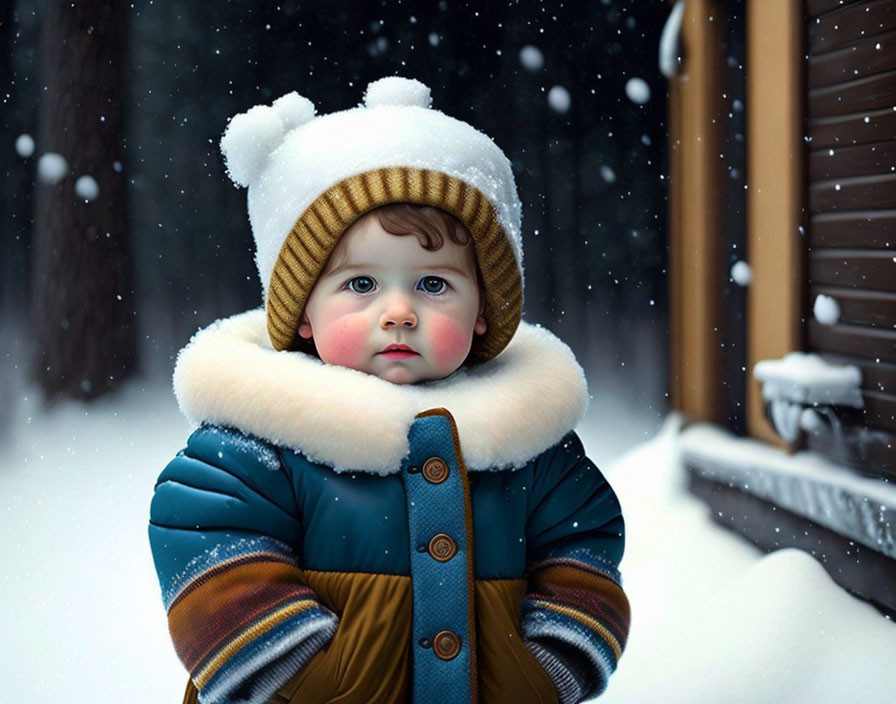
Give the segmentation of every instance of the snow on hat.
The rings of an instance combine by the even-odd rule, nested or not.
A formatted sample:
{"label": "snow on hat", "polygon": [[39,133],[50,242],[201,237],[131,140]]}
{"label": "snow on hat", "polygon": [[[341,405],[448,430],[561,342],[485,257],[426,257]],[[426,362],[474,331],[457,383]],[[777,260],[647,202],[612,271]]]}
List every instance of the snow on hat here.
{"label": "snow on hat", "polygon": [[298,324],[306,301],[329,256],[346,229],[362,215],[382,205],[399,202],[435,206],[459,218],[469,228],[484,286],[486,334],[475,337],[471,354],[478,361],[494,357],[506,346],[518,326],[522,308],[521,208],[509,160],[491,139],[468,124],[431,108],[430,88],[416,80],[389,76],[368,85],[363,104],[348,110],[317,116],[312,102],[294,92],[277,99],[271,106],[258,105],[232,118],[220,143],[229,175],[236,185],[248,187],[248,211],[256,245],[256,261],[264,290],[268,332],[273,346],[279,350],[296,348]]}

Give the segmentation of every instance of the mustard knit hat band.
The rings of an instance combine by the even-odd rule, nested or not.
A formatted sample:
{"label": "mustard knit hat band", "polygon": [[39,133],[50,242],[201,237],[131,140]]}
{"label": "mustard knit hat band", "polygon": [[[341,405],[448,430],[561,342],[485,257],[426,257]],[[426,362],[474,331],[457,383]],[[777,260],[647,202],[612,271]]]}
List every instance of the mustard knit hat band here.
{"label": "mustard knit hat band", "polygon": [[357,174],[341,181],[322,193],[302,214],[287,235],[274,265],[266,302],[268,332],[275,350],[294,349],[299,342],[297,331],[304,306],[331,253],[348,227],[367,212],[386,204],[403,202],[437,207],[453,215],[466,225],[472,235],[474,250],[484,286],[486,334],[474,338],[471,359],[486,360],[497,355],[511,339],[520,321],[522,310],[522,277],[506,234],[497,219],[494,207],[479,190],[455,177],[433,170],[408,167],[386,167]]}

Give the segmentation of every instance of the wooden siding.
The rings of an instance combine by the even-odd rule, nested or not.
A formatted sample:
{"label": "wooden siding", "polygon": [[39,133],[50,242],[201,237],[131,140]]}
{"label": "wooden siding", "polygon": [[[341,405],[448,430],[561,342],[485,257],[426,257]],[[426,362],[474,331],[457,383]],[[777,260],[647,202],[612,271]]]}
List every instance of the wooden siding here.
{"label": "wooden siding", "polygon": [[[818,294],[836,298],[840,309],[839,323],[852,325],[861,325],[890,330],[896,329],[896,294],[876,291],[854,290],[816,285],[812,285],[810,289],[810,300],[814,301]],[[896,393],[896,383],[889,388]]]}
{"label": "wooden siding", "polygon": [[808,108],[810,116],[820,118],[883,109],[891,106],[892,97],[896,86],[896,71],[888,71],[884,73],[872,75],[859,79],[824,87],[813,89],[808,92]]}
{"label": "wooden siding", "polygon": [[806,17],[814,19],[824,14],[858,2],[860,0],[806,0]]}
{"label": "wooden siding", "polygon": [[823,54],[810,57],[807,64],[807,82],[809,90],[857,80],[869,75],[896,70],[896,31],[883,34],[864,39],[846,47]]}
{"label": "wooden siding", "polygon": [[[896,209],[896,174],[888,174],[879,175],[867,175],[810,183],[809,190],[809,207],[812,214],[836,211],[856,211],[876,209]],[[868,163],[867,168],[872,169],[872,165]]]}
{"label": "wooden siding", "polygon": [[896,6],[889,0],[872,0],[868,2],[848,3],[841,7],[814,17],[811,12],[807,26],[807,47],[810,54],[820,54],[844,47],[853,45],[866,38],[896,30]]}
{"label": "wooden siding", "polygon": [[[817,149],[809,153],[809,181],[816,182],[832,179],[859,177],[872,173],[883,174],[892,173],[891,169],[896,163],[896,140],[827,149]],[[878,203],[874,207],[880,207]]]}
{"label": "wooden siding", "polygon": [[865,407],[861,412],[841,414],[846,442],[838,444],[809,437],[809,446],[840,460],[888,474],[896,469],[896,249],[896,0],[849,2],[807,0],[807,109],[809,145],[807,160],[809,226],[807,235],[808,255],[809,307],[819,294],[835,298],[841,311],[837,324],[824,325],[812,318],[808,322],[808,348],[838,362],[858,365],[863,373],[862,390]]}
{"label": "wooden siding", "polygon": [[896,292],[896,263],[893,250],[852,250],[813,248],[809,256],[809,277],[812,284],[834,285],[864,290]]}
{"label": "wooden siding", "polygon": [[813,150],[835,147],[881,142],[891,139],[896,131],[896,111],[889,107],[882,109],[841,116],[809,118],[808,127],[809,142]]}
{"label": "wooden siding", "polygon": [[828,247],[850,248],[889,248],[896,244],[896,210],[877,210],[836,213],[825,213],[812,216],[810,223],[811,246],[819,248]]}
{"label": "wooden siding", "polygon": [[809,342],[814,351],[851,356],[864,359],[891,363],[896,355],[896,330],[880,330],[865,326],[858,326],[839,324],[823,325],[814,320],[809,320]]}

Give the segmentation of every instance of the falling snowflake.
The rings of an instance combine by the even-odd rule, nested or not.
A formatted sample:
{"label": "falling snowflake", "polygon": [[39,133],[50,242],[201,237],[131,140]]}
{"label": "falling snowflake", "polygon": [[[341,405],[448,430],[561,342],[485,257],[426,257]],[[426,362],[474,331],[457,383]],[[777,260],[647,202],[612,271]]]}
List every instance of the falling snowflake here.
{"label": "falling snowflake", "polygon": [[543,54],[539,48],[533,45],[526,45],[520,50],[519,59],[522,66],[526,69],[534,72],[542,69],[544,65],[544,58]]}
{"label": "falling snowflake", "polygon": [[68,164],[65,158],[60,154],[53,152],[47,152],[42,155],[38,161],[37,170],[37,177],[40,182],[50,185],[56,184],[63,180],[68,172]]}
{"label": "falling snowflake", "polygon": [[86,201],[93,201],[97,199],[100,190],[97,182],[91,175],[82,175],[77,180],[74,187],[76,195]]}
{"label": "falling snowflake", "polygon": [[640,105],[646,103],[650,100],[651,94],[650,88],[644,80],[638,77],[633,77],[626,82],[625,89],[626,96],[633,102]]}
{"label": "falling snowflake", "polygon": [[35,147],[34,139],[28,134],[22,134],[16,139],[15,146],[16,153],[23,158],[28,158],[33,154]]}
{"label": "falling snowflake", "polygon": [[745,261],[739,260],[732,265],[730,273],[732,280],[740,286],[745,287],[751,283],[752,279],[752,272],[750,266]]}
{"label": "falling snowflake", "polygon": [[569,92],[564,86],[556,85],[550,89],[547,98],[549,106],[555,111],[559,113],[566,113],[570,109],[571,103],[571,97]]}

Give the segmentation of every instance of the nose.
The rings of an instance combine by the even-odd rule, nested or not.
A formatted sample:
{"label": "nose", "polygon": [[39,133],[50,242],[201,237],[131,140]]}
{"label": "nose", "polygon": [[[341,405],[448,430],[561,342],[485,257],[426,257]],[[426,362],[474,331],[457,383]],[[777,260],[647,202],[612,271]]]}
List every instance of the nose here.
{"label": "nose", "polygon": [[412,307],[404,296],[395,296],[389,300],[386,307],[381,316],[380,321],[381,328],[388,329],[399,327],[412,329],[416,328],[418,321],[417,317]]}

